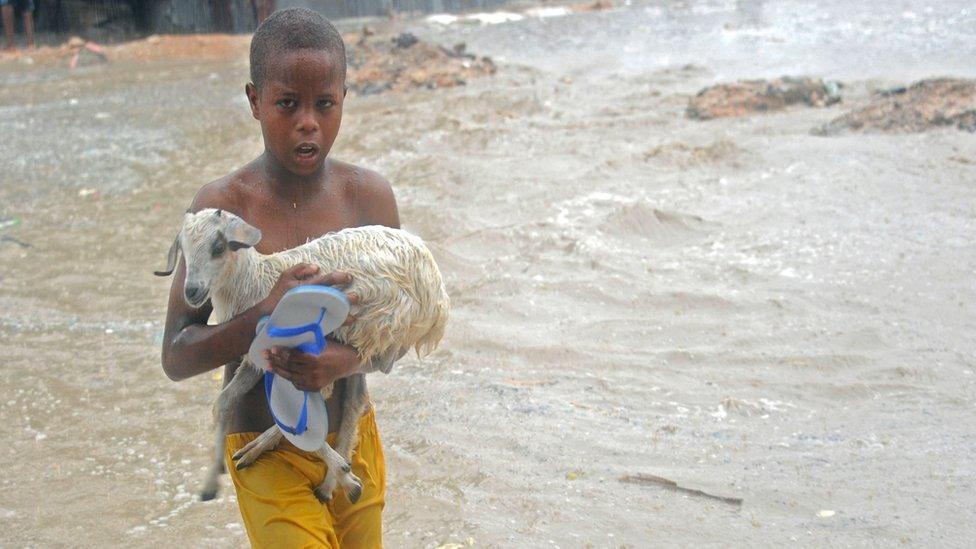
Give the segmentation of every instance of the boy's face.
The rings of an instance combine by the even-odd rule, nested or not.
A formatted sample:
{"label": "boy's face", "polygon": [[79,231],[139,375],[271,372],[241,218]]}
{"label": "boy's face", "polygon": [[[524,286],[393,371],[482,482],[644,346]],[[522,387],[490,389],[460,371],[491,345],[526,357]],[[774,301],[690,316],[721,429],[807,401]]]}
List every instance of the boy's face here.
{"label": "boy's face", "polygon": [[340,127],[345,90],[343,70],[335,55],[322,50],[304,49],[286,53],[267,69],[261,88],[257,89],[251,84],[245,86],[253,117],[260,121],[266,149],[284,168],[297,175],[310,175],[320,168],[331,149]]}

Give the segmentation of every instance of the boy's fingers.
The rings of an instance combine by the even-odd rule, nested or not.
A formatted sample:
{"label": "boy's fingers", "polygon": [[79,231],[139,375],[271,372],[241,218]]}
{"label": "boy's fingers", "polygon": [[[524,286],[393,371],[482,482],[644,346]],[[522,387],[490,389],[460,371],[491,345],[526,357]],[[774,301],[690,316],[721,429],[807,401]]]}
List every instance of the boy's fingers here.
{"label": "boy's fingers", "polygon": [[297,386],[300,381],[299,376],[293,372],[277,366],[272,366],[272,372],[277,375],[291,382],[292,384]]}
{"label": "boy's fingers", "polygon": [[276,346],[265,352],[265,356],[271,366],[281,366],[287,364],[292,351],[290,349]]}
{"label": "boy's fingers", "polygon": [[325,275],[325,279],[324,284],[329,286],[344,285],[350,284],[352,281],[352,276],[348,273],[341,271],[334,271]]}
{"label": "boy's fingers", "polygon": [[326,273],[318,272],[299,279],[302,285],[317,285],[332,286],[336,285],[335,278],[332,273]]}
{"label": "boy's fingers", "polygon": [[267,352],[272,356],[278,359],[283,361],[288,359],[292,353],[292,349],[287,347],[277,346],[272,346]]}
{"label": "boy's fingers", "polygon": [[[355,306],[358,305],[361,299],[358,293],[348,293],[347,298],[351,306]],[[356,320],[356,316],[350,313],[347,316],[342,325],[345,326],[351,325]]]}
{"label": "boy's fingers", "polygon": [[297,279],[305,279],[319,272],[318,266],[307,263],[301,263],[289,269],[289,273]]}
{"label": "boy's fingers", "polygon": [[273,371],[284,373],[286,378],[290,380],[293,378],[300,377],[303,373],[304,369],[301,364],[297,364],[294,357],[281,357],[276,360],[270,361]]}

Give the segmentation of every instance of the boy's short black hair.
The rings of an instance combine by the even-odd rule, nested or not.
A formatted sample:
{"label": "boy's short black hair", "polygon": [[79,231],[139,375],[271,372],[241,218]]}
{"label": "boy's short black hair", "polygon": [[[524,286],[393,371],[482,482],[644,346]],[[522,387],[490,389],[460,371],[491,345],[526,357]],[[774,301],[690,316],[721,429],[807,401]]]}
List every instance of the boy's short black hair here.
{"label": "boy's short black hair", "polygon": [[329,21],[316,12],[306,8],[289,8],[274,12],[265,21],[261,23],[253,35],[250,47],[250,75],[252,83],[259,89],[262,85],[269,63],[274,58],[288,52],[303,49],[313,49],[324,50],[336,55],[341,65],[342,74],[344,79],[346,68],[346,60],[344,44],[341,35]]}

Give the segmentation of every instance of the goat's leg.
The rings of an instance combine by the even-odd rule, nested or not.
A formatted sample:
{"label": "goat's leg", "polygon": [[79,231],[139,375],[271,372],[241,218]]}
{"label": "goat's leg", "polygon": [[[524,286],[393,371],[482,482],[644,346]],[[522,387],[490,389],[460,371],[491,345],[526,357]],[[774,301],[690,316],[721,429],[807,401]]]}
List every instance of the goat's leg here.
{"label": "goat's leg", "polygon": [[214,407],[215,429],[215,449],[214,460],[209,470],[200,497],[203,502],[215,498],[219,489],[219,477],[224,471],[224,461],[225,441],[228,419],[232,410],[243,397],[262,377],[262,372],[246,360],[237,369],[234,376],[230,382],[220,393]]}
{"label": "goat's leg", "polygon": [[251,465],[264,453],[275,449],[279,444],[283,436],[277,425],[272,425],[266,431],[239,450],[232,456],[237,470],[243,469]]}
{"label": "goat's leg", "polygon": [[[358,437],[358,424],[368,399],[365,390],[365,377],[362,373],[347,377],[345,389],[343,393],[343,418],[336,439],[336,448],[332,451],[339,455],[346,467],[337,468],[326,462],[329,466],[324,480],[315,490],[317,497],[324,502],[329,500],[337,485],[341,485],[346,493],[350,502],[355,503],[360,498],[362,491],[362,485],[358,477],[351,473],[349,466],[353,449]],[[326,442],[323,449],[333,450]]]}
{"label": "goat's leg", "polygon": [[366,389],[365,374],[356,374],[347,378],[343,404],[343,419],[337,436],[335,450],[349,462],[358,441],[358,425],[368,403],[368,395]]}
{"label": "goat's leg", "polygon": [[361,481],[352,473],[350,463],[336,452],[325,440],[318,453],[326,463],[327,468],[326,479],[314,491],[315,495],[321,502],[326,503],[331,500],[336,484],[341,484],[346,491],[348,499],[354,504],[361,497],[362,487]]}

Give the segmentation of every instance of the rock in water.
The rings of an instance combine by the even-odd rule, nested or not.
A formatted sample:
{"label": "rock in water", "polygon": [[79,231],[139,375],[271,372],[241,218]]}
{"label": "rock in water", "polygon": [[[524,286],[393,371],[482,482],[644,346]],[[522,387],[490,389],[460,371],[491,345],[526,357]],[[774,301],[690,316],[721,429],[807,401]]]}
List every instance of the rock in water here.
{"label": "rock in water", "polygon": [[402,33],[393,39],[393,43],[397,46],[395,47],[405,49],[414,45],[419,42],[418,38],[411,33]]}
{"label": "rock in water", "polygon": [[934,127],[952,126],[971,132],[976,132],[976,80],[945,78],[920,80],[905,88],[896,88],[879,92],[865,105],[857,108],[814,130],[815,135],[834,135],[847,131],[873,131],[893,133],[920,132]]}
{"label": "rock in water", "polygon": [[783,77],[771,81],[763,80],[742,81],[731,84],[722,84],[705,88],[690,100],[686,112],[688,118],[703,120],[725,117],[738,117],[760,112],[780,110],[788,106],[801,103],[810,106],[822,107],[839,101],[839,84],[805,77]]}

